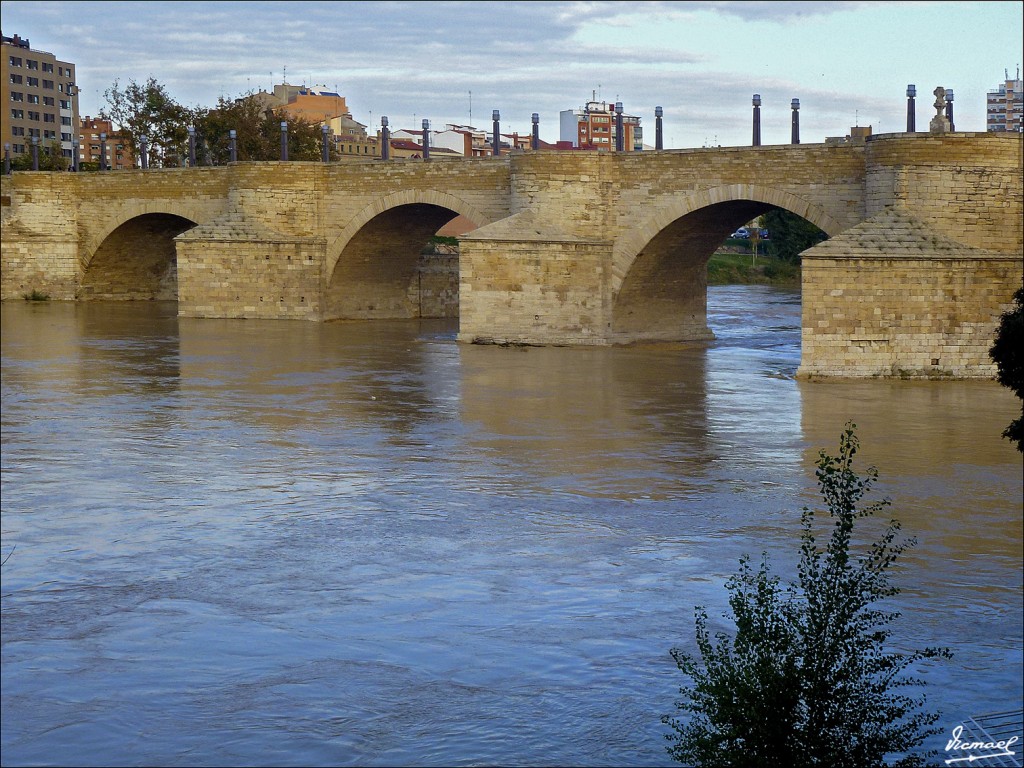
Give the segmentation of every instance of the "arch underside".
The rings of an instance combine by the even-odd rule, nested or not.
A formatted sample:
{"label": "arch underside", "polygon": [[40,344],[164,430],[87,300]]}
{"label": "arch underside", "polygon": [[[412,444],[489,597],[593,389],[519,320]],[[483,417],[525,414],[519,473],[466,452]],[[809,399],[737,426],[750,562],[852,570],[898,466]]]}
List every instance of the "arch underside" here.
{"label": "arch underside", "polygon": [[177,215],[162,213],[148,213],[131,219],[114,229],[99,245],[84,266],[78,298],[85,300],[178,300],[178,291],[176,253],[174,237],[195,226],[196,222]]}
{"label": "arch underside", "polygon": [[[432,236],[459,213],[446,207],[427,203],[409,203],[392,208],[376,215],[365,223],[345,245],[332,271],[324,294],[323,319],[402,319],[438,315],[424,309],[423,294],[424,265],[422,251]],[[452,279],[457,293],[457,268]]]}
{"label": "arch underside", "polygon": [[750,200],[736,200],[704,207],[679,217],[660,230],[635,255],[612,301],[612,343],[643,341],[676,341],[710,339],[714,337],[707,325],[707,262],[730,232],[777,206]]}

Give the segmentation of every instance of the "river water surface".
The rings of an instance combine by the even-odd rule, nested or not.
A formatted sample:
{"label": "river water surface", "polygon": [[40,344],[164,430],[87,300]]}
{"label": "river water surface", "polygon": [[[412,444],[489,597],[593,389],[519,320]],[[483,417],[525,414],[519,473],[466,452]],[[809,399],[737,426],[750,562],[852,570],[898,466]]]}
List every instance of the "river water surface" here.
{"label": "river water surface", "polygon": [[766,287],[711,287],[708,317],[718,340],[705,344],[593,349],[476,347],[455,343],[455,326],[441,322],[327,323],[178,319],[175,304],[3,303],[2,311],[2,599],[2,760],[5,765],[668,765],[663,714],[672,714],[681,679],[668,649],[692,646],[694,605],[706,605],[715,620],[726,605],[725,581],[742,555],[769,552],[776,572],[788,579],[796,562],[800,507],[818,504],[813,467],[819,448],[835,452],[844,422],[857,422],[863,463],[879,467],[878,493],[919,543],[900,560],[897,646],[948,645],[955,659],[922,669],[944,733],[929,744],[941,750],[950,728],[964,718],[1020,706],[1022,694],[1022,458],[999,434],[1020,409],[1012,393],[992,382],[798,382],[800,294]]}

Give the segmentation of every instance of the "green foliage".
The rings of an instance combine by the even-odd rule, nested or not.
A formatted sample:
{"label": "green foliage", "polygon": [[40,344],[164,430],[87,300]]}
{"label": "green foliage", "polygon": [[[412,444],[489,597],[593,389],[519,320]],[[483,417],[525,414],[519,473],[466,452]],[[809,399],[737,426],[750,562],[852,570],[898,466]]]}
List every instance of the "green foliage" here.
{"label": "green foliage", "polygon": [[[54,140],[47,146],[41,145],[38,149],[38,171],[60,171],[67,170],[71,163],[63,156],[60,142]],[[28,152],[12,156],[11,161],[11,167],[13,171],[19,171],[32,170],[32,159],[31,146],[27,145]]]}
{"label": "green foliage", "polygon": [[767,257],[758,256],[755,261],[750,254],[717,252],[707,262],[707,285],[746,284],[766,284],[790,286],[800,286],[800,265]]}
{"label": "green foliage", "polygon": [[1024,287],[1020,287],[1014,294],[1014,307],[1002,314],[994,342],[989,352],[990,358],[996,363],[998,372],[997,377],[998,382],[1013,391],[1022,401],[1022,417],[1011,422],[1001,436],[1016,442],[1018,450],[1024,454]]}
{"label": "green foliage", "polygon": [[923,765],[926,756],[908,754],[939,730],[932,727],[939,715],[920,712],[926,697],[909,695],[901,690],[924,683],[906,672],[924,660],[952,656],[945,648],[927,648],[907,654],[887,650],[891,625],[900,613],[878,609],[875,602],[900,593],[889,581],[889,571],[901,553],[914,544],[914,539],[897,542],[900,524],[892,519],[878,540],[866,547],[853,547],[854,522],[882,511],[891,502],[884,500],[857,507],[878,475],[871,467],[862,478],[851,467],[858,447],[854,424],[846,424],[837,457],[821,452],[817,464],[818,484],[834,525],[824,551],[817,545],[815,512],[803,509],[798,582],[785,588],[771,575],[766,555],[755,573],[746,557],[727,585],[735,635],[719,632],[712,638],[705,609],[696,610],[696,634],[700,660],[675,648],[671,652],[677,666],[693,683],[679,689],[683,697],[676,705],[688,718],[662,718],[674,730],[668,750],[673,759],[692,766],[883,766],[888,756],[897,755],[896,766]]}
{"label": "green foliage", "polygon": [[149,166],[154,167],[174,167],[183,166],[187,159],[188,133],[186,128],[193,123],[194,111],[176,102],[155,78],[151,77],[143,85],[132,79],[122,90],[117,79],[103,94],[108,106],[101,114],[112,121],[122,133],[125,142],[134,157],[140,157],[140,136],[146,136],[148,141]]}
{"label": "green foliage", "polygon": [[148,141],[148,158],[150,167],[178,167],[187,164],[189,147],[189,127],[196,128],[196,160],[198,165],[222,165],[230,161],[229,130],[235,130],[238,160],[280,160],[280,122],[288,122],[288,160],[321,160],[321,135],[319,126],[293,117],[284,117],[264,108],[252,92],[235,100],[221,96],[214,108],[199,107],[189,108],[177,103],[152,76],[144,85],[131,80],[123,89],[117,81],[104,94],[108,107],[103,114],[114,122],[134,156],[139,157],[141,136],[146,136]]}
{"label": "green foliage", "polygon": [[768,229],[771,238],[766,242],[768,254],[777,258],[799,263],[801,252],[827,239],[827,235],[817,227],[801,217],[782,209],[774,209],[762,215],[761,219],[763,227]]}

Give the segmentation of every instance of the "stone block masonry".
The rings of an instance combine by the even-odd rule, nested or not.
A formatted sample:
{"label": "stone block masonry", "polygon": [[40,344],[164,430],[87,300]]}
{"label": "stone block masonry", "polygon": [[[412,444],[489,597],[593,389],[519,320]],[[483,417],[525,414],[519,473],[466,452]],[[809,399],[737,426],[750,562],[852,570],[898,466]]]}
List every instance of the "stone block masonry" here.
{"label": "stone block masonry", "polygon": [[[319,163],[236,163],[225,167],[112,172],[99,174],[19,173],[2,180],[2,258],[0,297],[14,300],[35,289],[60,299],[177,298],[181,315],[197,317],[370,320],[451,314],[458,301],[459,339],[468,342],[587,345],[707,339],[705,263],[728,233],[774,207],[789,210],[822,228],[831,239],[804,254],[802,376],[992,377],[987,352],[999,316],[1024,277],[1024,177],[1020,134],[921,133],[874,136],[860,143],[692,149],[636,153],[532,152],[485,158]],[[420,260],[424,243],[445,223],[461,214],[478,228],[462,237],[456,287],[451,267]]]}

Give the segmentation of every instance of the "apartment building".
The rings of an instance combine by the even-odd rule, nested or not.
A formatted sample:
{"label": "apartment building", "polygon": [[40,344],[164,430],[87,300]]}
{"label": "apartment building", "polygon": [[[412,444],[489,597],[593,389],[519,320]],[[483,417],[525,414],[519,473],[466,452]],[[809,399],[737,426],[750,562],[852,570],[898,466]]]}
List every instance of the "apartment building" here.
{"label": "apartment building", "polygon": [[131,169],[135,167],[135,159],[127,142],[119,131],[115,131],[110,120],[85,116],[79,126],[79,154],[80,162],[99,163],[105,142],[106,169],[111,170]]}
{"label": "apartment building", "polygon": [[[595,149],[599,151],[615,151],[617,146],[617,116],[614,110],[614,104],[593,99],[580,108],[561,111],[559,125],[559,143],[568,142],[573,148],[588,149]],[[624,139],[623,144],[624,151],[643,151],[643,137],[639,117],[623,113],[622,118]]]}
{"label": "apartment building", "polygon": [[283,83],[274,86],[273,92],[260,91],[254,94],[265,110],[272,110],[277,116],[301,120],[317,125],[328,125],[331,135],[334,154],[343,157],[369,157],[380,156],[379,142],[377,136],[368,136],[365,125],[354,120],[348,109],[346,98],[322,85],[308,87],[304,85],[299,86]]}
{"label": "apartment building", "polygon": [[1024,120],[1024,83],[1021,79],[1018,70],[1016,79],[1009,79],[1008,72],[1004,73],[1007,79],[994,90],[987,93],[986,126],[988,132],[1001,132],[1005,131],[1022,132],[1022,120]]}
{"label": "apartment building", "polygon": [[2,57],[0,61],[0,99],[4,106],[0,118],[4,145],[9,147],[12,156],[31,152],[33,140],[37,142],[41,153],[58,152],[70,162],[74,159],[75,131],[78,121],[78,91],[74,64],[60,60],[53,53],[32,49],[29,40],[15,35],[11,37],[2,36]]}

